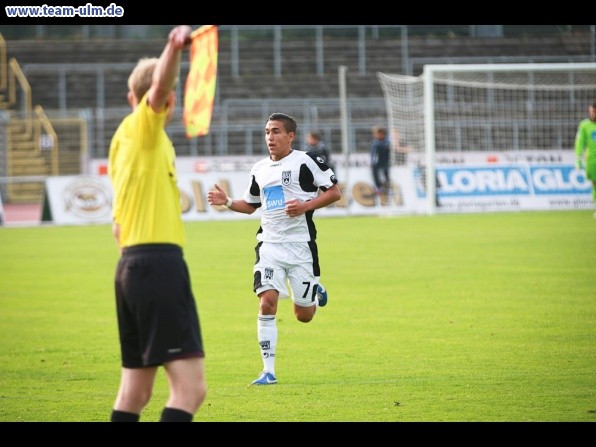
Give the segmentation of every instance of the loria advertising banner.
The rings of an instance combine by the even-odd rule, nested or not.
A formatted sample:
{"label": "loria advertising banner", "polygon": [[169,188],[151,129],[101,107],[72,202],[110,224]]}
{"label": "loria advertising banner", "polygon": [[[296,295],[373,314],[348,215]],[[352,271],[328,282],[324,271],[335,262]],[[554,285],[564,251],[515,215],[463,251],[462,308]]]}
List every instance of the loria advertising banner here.
{"label": "loria advertising banner", "polygon": [[[592,209],[591,182],[585,178],[585,172],[576,170],[573,163],[524,163],[507,164],[449,165],[436,165],[436,194],[435,213],[489,212],[539,210]],[[339,202],[315,212],[315,217],[361,215],[394,215],[423,214],[428,212],[424,171],[419,165],[393,166],[391,172],[392,186],[388,195],[376,195],[370,170],[368,166],[338,167],[336,173],[343,196]],[[98,169],[100,173],[92,175],[49,177],[46,182],[46,193],[42,220],[60,224],[87,224],[111,222],[112,188],[104,169]],[[211,207],[207,201],[207,192],[217,183],[225,189],[230,197],[237,199],[242,197],[250,179],[249,174],[250,164],[239,169],[211,170],[195,163],[196,173],[184,168],[179,171],[179,185],[183,220],[190,221],[208,220],[255,219],[260,217],[259,211],[251,215],[236,213],[224,207]]]}

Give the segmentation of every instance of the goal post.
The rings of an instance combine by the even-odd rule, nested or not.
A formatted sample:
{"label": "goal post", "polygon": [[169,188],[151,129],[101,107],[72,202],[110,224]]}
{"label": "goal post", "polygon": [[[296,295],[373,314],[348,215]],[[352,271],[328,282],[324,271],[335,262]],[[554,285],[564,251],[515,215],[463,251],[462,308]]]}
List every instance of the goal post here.
{"label": "goal post", "polygon": [[470,155],[502,153],[545,153],[556,151],[572,151],[576,129],[580,120],[586,116],[588,103],[596,99],[596,63],[528,63],[524,64],[430,64],[424,66],[422,74],[418,77],[395,74],[377,73],[384,95],[394,145],[407,148],[409,164],[416,163],[424,172],[427,214],[434,214],[436,210],[436,157],[442,153],[461,154],[462,161],[473,159]]}

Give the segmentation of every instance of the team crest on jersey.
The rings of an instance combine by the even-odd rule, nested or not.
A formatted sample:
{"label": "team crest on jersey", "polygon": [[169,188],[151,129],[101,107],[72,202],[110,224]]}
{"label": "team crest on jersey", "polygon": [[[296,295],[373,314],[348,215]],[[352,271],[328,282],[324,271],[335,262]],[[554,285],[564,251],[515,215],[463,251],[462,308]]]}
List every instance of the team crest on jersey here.
{"label": "team crest on jersey", "polygon": [[273,269],[269,268],[265,268],[264,273],[265,279],[267,279],[269,280],[273,278]]}
{"label": "team crest on jersey", "polygon": [[287,186],[291,184],[291,171],[283,171],[282,174],[282,184],[285,186]]}

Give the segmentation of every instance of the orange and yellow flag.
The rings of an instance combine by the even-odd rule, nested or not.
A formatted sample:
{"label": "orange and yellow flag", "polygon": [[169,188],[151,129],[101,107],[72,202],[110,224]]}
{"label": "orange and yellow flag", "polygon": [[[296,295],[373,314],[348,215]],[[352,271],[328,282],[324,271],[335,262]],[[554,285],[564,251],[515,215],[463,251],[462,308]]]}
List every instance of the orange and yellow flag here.
{"label": "orange and yellow flag", "polygon": [[183,118],[188,138],[207,135],[209,131],[216,88],[218,41],[217,27],[213,25],[205,25],[192,32],[190,36],[192,40],[190,50],[190,68],[185,87]]}

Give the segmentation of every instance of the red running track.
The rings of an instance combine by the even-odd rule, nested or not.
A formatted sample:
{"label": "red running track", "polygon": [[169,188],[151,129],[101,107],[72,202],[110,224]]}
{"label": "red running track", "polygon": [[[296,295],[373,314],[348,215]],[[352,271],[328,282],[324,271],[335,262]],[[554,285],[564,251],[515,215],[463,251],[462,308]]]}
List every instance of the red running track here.
{"label": "red running track", "polygon": [[3,204],[4,217],[3,225],[17,224],[37,224],[41,222],[42,208],[41,204]]}

